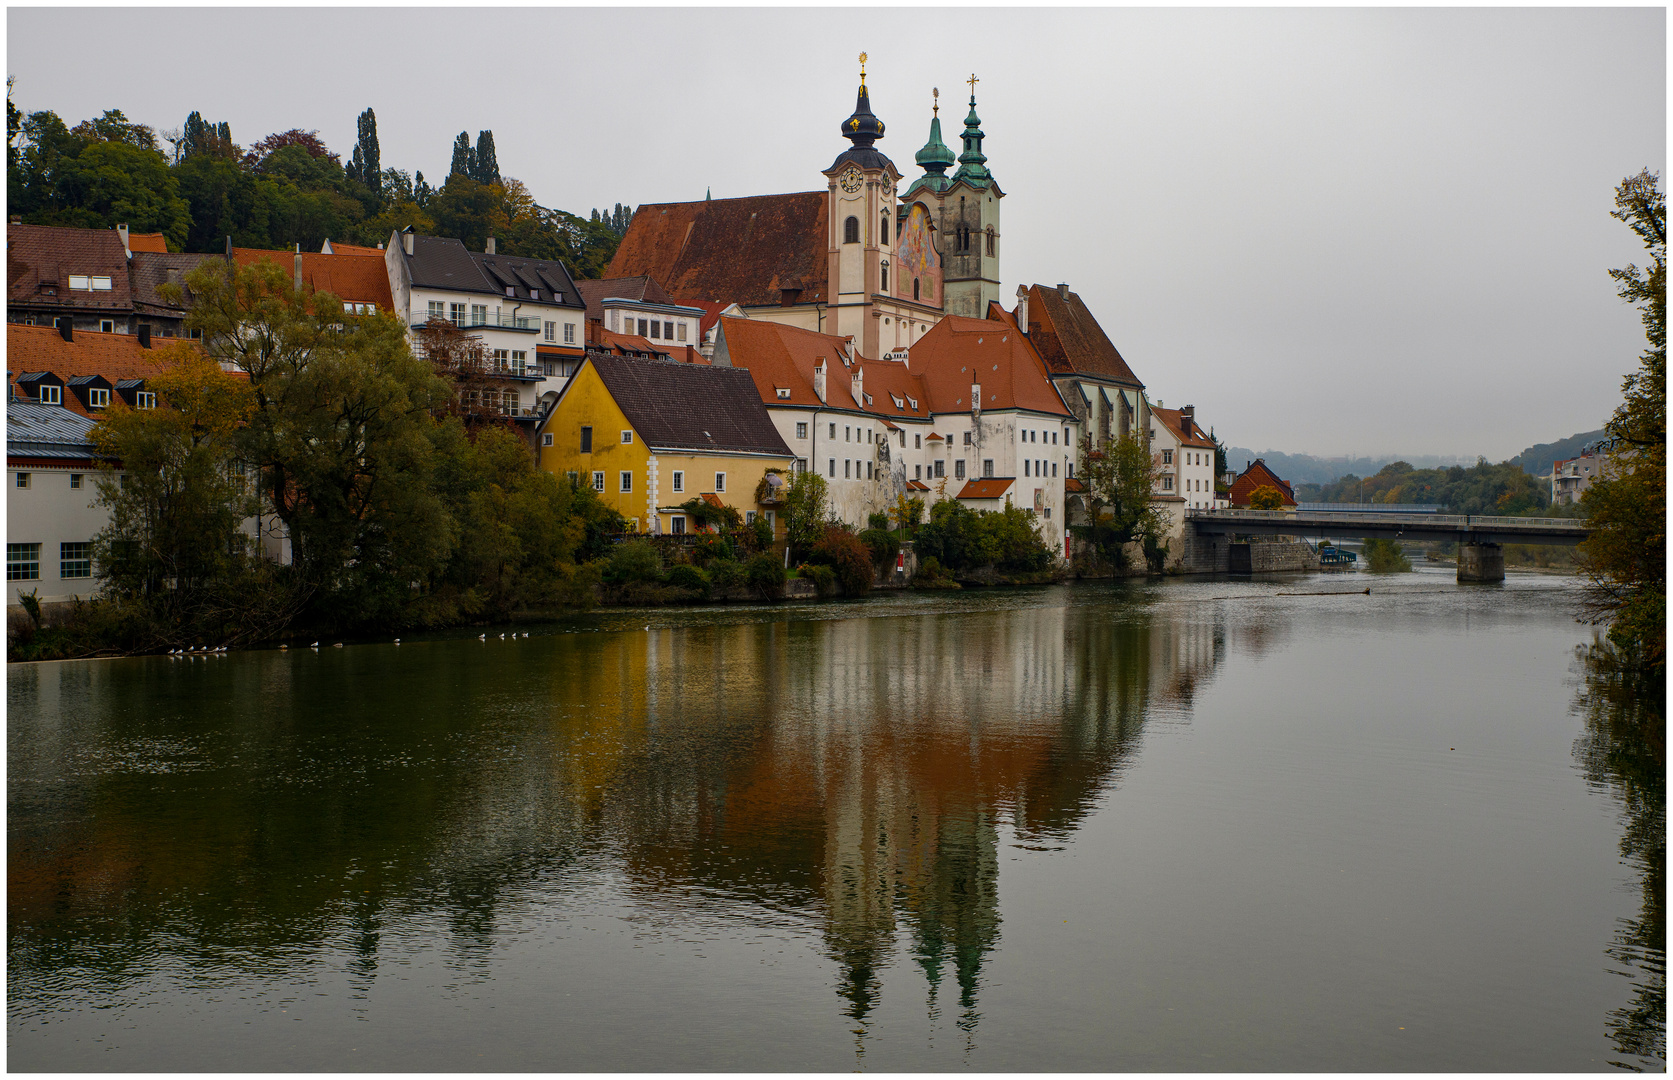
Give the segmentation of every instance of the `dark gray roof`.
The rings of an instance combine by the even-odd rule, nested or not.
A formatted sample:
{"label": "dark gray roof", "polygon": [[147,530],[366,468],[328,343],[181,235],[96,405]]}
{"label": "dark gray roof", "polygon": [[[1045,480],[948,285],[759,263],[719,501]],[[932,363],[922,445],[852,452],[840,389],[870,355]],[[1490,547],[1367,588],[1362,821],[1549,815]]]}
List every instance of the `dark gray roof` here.
{"label": "dark gray roof", "polygon": [[9,456],[36,457],[87,458],[94,455],[95,449],[88,434],[96,421],[62,407],[29,403],[14,400],[7,403],[7,451]]}
{"label": "dark gray roof", "polygon": [[[193,298],[184,285],[184,277],[204,261],[212,259],[225,260],[225,255],[194,253],[164,253],[135,251],[130,264],[130,275],[135,309],[139,314],[182,317]],[[170,283],[180,284],[183,294],[179,305],[168,303],[158,292],[159,286]]]}
{"label": "dark gray roof", "polygon": [[606,299],[621,299],[671,305],[675,303],[662,287],[649,275],[639,275],[631,277],[579,281],[575,283],[581,297],[586,303],[588,320],[602,321],[602,301]]}
{"label": "dark gray roof", "polygon": [[787,457],[793,456],[771,420],[748,370],[604,355],[589,353],[586,362],[595,368],[620,409],[650,448],[745,452]]}
{"label": "dark gray roof", "polygon": [[[578,308],[585,307],[572,279],[561,262],[471,251],[458,239],[414,235],[413,255],[403,255],[414,287],[482,293],[505,299]],[[538,302],[531,297],[531,289],[541,293]],[[561,294],[562,301],[553,300]]]}

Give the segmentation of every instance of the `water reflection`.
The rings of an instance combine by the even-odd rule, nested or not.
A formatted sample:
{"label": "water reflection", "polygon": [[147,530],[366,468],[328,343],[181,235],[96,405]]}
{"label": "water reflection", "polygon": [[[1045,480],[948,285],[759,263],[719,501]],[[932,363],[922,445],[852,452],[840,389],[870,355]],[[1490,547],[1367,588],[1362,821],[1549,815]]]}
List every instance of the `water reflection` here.
{"label": "water reflection", "polygon": [[378,978],[389,935],[419,919],[439,922],[450,967],[465,981],[489,978],[509,906],[581,887],[612,868],[639,914],[666,925],[691,916],[743,917],[816,931],[832,964],[834,1003],[863,1035],[896,958],[909,958],[931,1018],[947,1013],[968,1038],[979,1026],[983,963],[1001,937],[998,882],[1003,829],[1028,846],[1062,845],[1134,754],[1146,715],[1180,716],[1226,651],[1227,632],[1214,606],[1165,616],[1140,604],[1114,618],[1106,606],[1057,606],[919,617],[706,625],[639,632],[557,634],[493,650],[471,642],[208,661],[36,666],[12,672],[9,892],[12,1010],[30,1012],[142,982],[164,959],[184,962],[201,980],[286,972],[307,956],[332,958],[363,997]]}
{"label": "water reflection", "polygon": [[1586,726],[1573,751],[1589,782],[1608,789],[1619,802],[1624,831],[1620,843],[1621,858],[1637,873],[1642,906],[1637,918],[1622,919],[1606,953],[1632,985],[1632,1001],[1611,1011],[1606,1021],[1613,1045],[1623,1059],[1610,1062],[1622,1068],[1664,1070],[1666,1065],[1665,850],[1666,757],[1665,752],[1665,670],[1649,675],[1621,667],[1606,644],[1596,644],[1578,653],[1581,682],[1575,706]]}

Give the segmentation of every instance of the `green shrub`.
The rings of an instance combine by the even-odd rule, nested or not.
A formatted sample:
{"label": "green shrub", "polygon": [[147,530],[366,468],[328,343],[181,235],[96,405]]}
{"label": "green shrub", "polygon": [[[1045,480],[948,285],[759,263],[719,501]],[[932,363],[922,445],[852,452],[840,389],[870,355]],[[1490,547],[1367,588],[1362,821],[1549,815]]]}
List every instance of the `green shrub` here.
{"label": "green shrub", "polygon": [[677,564],[669,569],[666,574],[666,583],[671,587],[683,590],[691,594],[693,599],[707,600],[711,594],[711,580],[703,571],[689,564]]}
{"label": "green shrub", "polygon": [[1412,570],[1412,566],[1398,543],[1390,539],[1368,539],[1364,541],[1363,552],[1367,558],[1369,570],[1373,572],[1406,572]]}
{"label": "green shrub", "polygon": [[887,531],[889,527],[888,515],[881,512],[873,512],[868,515],[868,530],[880,530]]}
{"label": "green shrub", "polygon": [[799,570],[800,576],[814,583],[817,595],[821,598],[833,596],[837,593],[839,585],[837,573],[832,567],[822,564],[804,564]]}
{"label": "green shrub", "polygon": [[951,575],[933,555],[921,560],[913,579],[913,588],[936,589],[956,589],[960,586],[954,581]]}
{"label": "green shrub", "polygon": [[734,559],[717,559],[706,568],[713,595],[728,595],[745,586],[747,580],[744,565]]}
{"label": "green shrub", "polygon": [[692,563],[699,567],[706,567],[716,559],[733,558],[735,554],[731,542],[720,534],[704,534],[692,546],[690,554]]}
{"label": "green shrub", "polygon": [[873,577],[872,556],[866,545],[854,534],[842,526],[828,525],[813,548],[811,559],[813,563],[831,568],[843,591],[849,596],[862,596],[869,593]]}
{"label": "green shrub", "polygon": [[761,599],[772,601],[782,598],[787,577],[784,567],[776,557],[769,553],[762,553],[753,556],[745,566],[745,575],[748,585]]}
{"label": "green shrub", "polygon": [[659,553],[653,544],[644,539],[635,539],[618,544],[607,561],[602,577],[604,582],[611,585],[623,585],[635,582],[660,582],[662,578],[662,561]]}
{"label": "green shrub", "polygon": [[[874,565],[884,568],[885,572],[892,569],[892,565],[900,551],[900,542],[891,532],[873,527],[860,533],[859,538],[867,547]],[[883,515],[872,514],[873,519]]]}

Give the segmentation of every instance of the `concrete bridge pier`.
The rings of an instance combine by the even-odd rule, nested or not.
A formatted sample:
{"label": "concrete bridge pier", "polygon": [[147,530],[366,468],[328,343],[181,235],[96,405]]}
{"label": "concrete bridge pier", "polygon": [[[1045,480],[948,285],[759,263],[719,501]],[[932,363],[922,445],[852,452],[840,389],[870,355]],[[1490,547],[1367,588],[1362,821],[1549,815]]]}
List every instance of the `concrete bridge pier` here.
{"label": "concrete bridge pier", "polygon": [[1505,577],[1503,548],[1498,543],[1459,543],[1458,550],[1456,580],[1461,583],[1470,582],[1502,582]]}

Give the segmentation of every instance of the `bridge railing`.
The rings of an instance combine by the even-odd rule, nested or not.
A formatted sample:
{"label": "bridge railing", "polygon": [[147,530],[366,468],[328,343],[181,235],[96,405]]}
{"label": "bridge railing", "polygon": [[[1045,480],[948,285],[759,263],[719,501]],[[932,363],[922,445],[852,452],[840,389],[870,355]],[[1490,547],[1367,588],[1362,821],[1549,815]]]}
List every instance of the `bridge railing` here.
{"label": "bridge railing", "polygon": [[1363,524],[1385,527],[1390,524],[1410,524],[1416,526],[1454,526],[1463,528],[1528,529],[1574,531],[1585,531],[1590,528],[1584,519],[1473,515],[1367,513],[1347,511],[1222,509],[1190,509],[1185,512],[1188,519],[1203,518],[1228,521],[1271,522],[1292,522],[1299,527],[1310,523]]}

